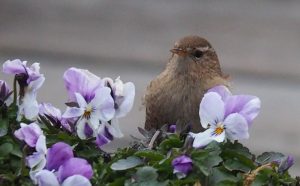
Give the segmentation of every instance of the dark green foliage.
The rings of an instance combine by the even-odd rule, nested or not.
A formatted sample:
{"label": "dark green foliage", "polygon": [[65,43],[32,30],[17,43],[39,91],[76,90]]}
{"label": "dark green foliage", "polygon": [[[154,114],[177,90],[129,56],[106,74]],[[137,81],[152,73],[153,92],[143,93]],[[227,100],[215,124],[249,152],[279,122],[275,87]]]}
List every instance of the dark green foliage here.
{"label": "dark green foliage", "polygon": [[[91,138],[87,140],[81,140],[75,135],[65,130],[49,116],[39,116],[38,121],[47,139],[47,145],[48,147],[57,142],[62,141],[67,143],[73,146],[76,156],[87,159],[93,167],[94,175],[91,181],[93,185],[118,186],[163,186],[168,185],[175,186],[190,185],[213,186],[221,186],[252,185],[256,186],[267,185],[299,185],[299,180],[291,177],[286,169],[287,156],[280,153],[271,152],[267,152],[256,157],[245,147],[236,141],[234,142],[227,141],[222,143],[212,142],[204,148],[200,149],[195,149],[191,147],[192,139],[184,132],[176,130],[176,134],[167,132],[165,125],[161,130],[146,131],[140,128],[139,130],[145,138],[141,139],[135,138],[132,146],[119,149],[115,152],[111,154],[105,152],[94,145],[95,138]],[[2,107],[0,122],[0,185],[32,185],[29,175],[29,170],[25,165],[24,159],[34,151],[34,149],[27,147],[24,143],[19,141],[14,137],[13,132],[20,127],[16,119],[17,107],[12,106],[8,108]],[[187,155],[193,160],[193,169],[184,179],[179,179],[173,173],[172,160],[181,155]],[[29,124],[29,121],[22,121]]]}

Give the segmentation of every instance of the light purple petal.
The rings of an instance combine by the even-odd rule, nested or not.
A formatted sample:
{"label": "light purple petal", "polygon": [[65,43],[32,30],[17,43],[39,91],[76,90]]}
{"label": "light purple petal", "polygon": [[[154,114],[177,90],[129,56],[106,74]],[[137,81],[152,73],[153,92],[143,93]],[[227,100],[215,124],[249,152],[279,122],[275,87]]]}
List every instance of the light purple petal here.
{"label": "light purple petal", "polygon": [[43,115],[47,115],[52,116],[52,117],[57,119],[60,120],[62,116],[61,112],[58,108],[54,107],[51,103],[43,103],[39,104],[39,114]]}
{"label": "light purple petal", "polygon": [[84,108],[87,106],[87,102],[86,101],[82,95],[78,93],[75,93],[76,100],[79,106],[79,107]]}
{"label": "light purple petal", "polygon": [[213,125],[217,124],[218,122],[223,121],[224,117],[224,103],[222,100],[220,95],[214,92],[210,92],[205,94],[200,104],[200,109],[199,113],[201,122],[201,126],[202,124],[203,128],[207,128],[208,126],[208,124]]}
{"label": "light purple petal", "polygon": [[41,170],[45,167],[46,163],[46,161],[45,154],[41,152],[35,152],[31,155],[26,157],[26,165],[35,171]]}
{"label": "light purple petal", "polygon": [[172,165],[174,169],[173,173],[184,173],[182,174],[187,175],[192,169],[192,164],[193,166],[191,158],[185,155],[181,155],[183,156],[180,156],[176,158],[172,161]]}
{"label": "light purple petal", "polygon": [[71,107],[67,107],[66,111],[65,112],[62,117],[65,118],[74,118],[82,116],[84,114],[84,110],[83,108]]}
{"label": "light purple petal", "polygon": [[39,111],[39,108],[38,103],[36,99],[36,94],[33,92],[28,92],[27,94],[26,92],[24,99],[23,97],[23,101],[22,105],[19,106],[20,112],[19,114],[24,115],[26,119],[30,120],[34,120],[38,115]]}
{"label": "light purple petal", "polygon": [[46,142],[46,138],[43,134],[41,135],[40,135],[36,143],[36,151],[38,152],[42,152],[40,153],[46,154],[47,152]]}
{"label": "light purple petal", "polygon": [[33,147],[35,147],[38,139],[41,134],[42,136],[42,131],[39,126],[35,123],[32,123],[28,125],[23,123],[21,123],[21,128],[16,131],[15,131],[14,135],[20,140],[24,140],[28,146]]}
{"label": "light purple petal", "polygon": [[34,92],[34,93],[39,89],[40,89],[43,84],[45,80],[45,79],[44,75],[40,75],[33,81],[29,82],[27,90],[28,92],[31,91],[29,92]]}
{"label": "light purple petal", "polygon": [[47,158],[47,169],[51,171],[54,170],[58,170],[59,167],[69,159],[74,157],[72,148],[71,146],[67,144],[62,142],[59,142],[55,144],[50,148],[48,149]]}
{"label": "light purple petal", "polygon": [[89,179],[92,177],[93,173],[92,167],[91,166],[85,159],[77,158],[72,158],[68,160],[63,164],[63,165],[59,167],[58,174],[58,179],[62,182],[67,178],[74,175],[81,175]]}
{"label": "light purple petal", "polygon": [[111,120],[111,124],[106,123],[106,126],[109,132],[113,137],[118,138],[122,138],[124,136],[119,126],[119,123],[117,118],[115,118]]}
{"label": "light purple petal", "polygon": [[256,97],[252,99],[246,104],[245,105],[240,113],[243,117],[244,116],[247,121],[248,125],[252,126],[251,125],[252,123],[255,118],[256,118],[260,111],[261,106],[261,102],[259,98]]}
{"label": "light purple petal", "polygon": [[133,106],[135,94],[135,87],[133,83],[129,82],[125,84],[124,83],[123,92],[123,96],[119,97],[118,95],[115,99],[116,99],[115,101],[118,106],[118,107],[116,110],[116,115],[114,115],[118,118],[124,117],[127,113],[129,113]]}
{"label": "light purple petal", "polygon": [[37,181],[37,184],[40,186],[60,186],[60,185],[54,173],[48,170],[42,170],[37,173],[36,173],[35,177]]}
{"label": "light purple petal", "polygon": [[201,132],[197,134],[193,133],[188,133],[194,138],[193,147],[196,148],[202,148],[209,144],[212,140],[213,142],[212,134],[214,131],[215,130],[210,128],[208,129],[203,132]]}
{"label": "light purple petal", "polygon": [[243,116],[237,113],[233,113],[235,114],[229,114],[231,115],[227,116],[224,122],[226,133],[227,138],[231,139],[232,140],[236,140],[247,139],[249,138],[248,127],[247,122]]}
{"label": "light purple petal", "polygon": [[99,77],[86,70],[74,68],[70,68],[64,73],[64,77],[65,86],[68,91],[69,99],[71,101],[76,101],[75,94],[76,92],[82,95],[85,99],[88,102],[94,98],[95,90],[104,85],[103,84],[103,83]]}
{"label": "light purple petal", "polygon": [[232,96],[227,99],[225,105],[225,117],[232,113],[239,113],[243,115],[246,119],[249,125],[250,124],[251,124],[253,119],[258,115],[260,108],[260,99],[254,96],[242,95],[235,95],[237,96]]}
{"label": "light purple petal", "polygon": [[12,74],[16,75],[17,74],[26,73],[25,67],[26,65],[26,61],[25,63],[18,59],[17,59],[10,61],[11,60],[7,60],[5,63],[4,61],[3,68],[3,72],[7,74]]}
{"label": "light purple petal", "polygon": [[62,184],[62,186],[91,186],[91,184],[89,180],[85,177],[80,175],[73,175],[75,176],[71,176],[66,179]]}
{"label": "light purple petal", "polygon": [[216,86],[208,90],[208,92],[215,92],[219,94],[224,102],[226,101],[228,97],[232,95],[228,88],[226,86],[220,85],[218,86]]}
{"label": "light purple petal", "polygon": [[115,112],[114,105],[114,101],[110,94],[111,90],[109,88],[105,87],[101,88],[100,88],[96,91],[94,99],[92,100],[90,104],[96,107],[95,113],[97,117],[98,118],[103,121],[107,121],[111,120],[114,116]]}

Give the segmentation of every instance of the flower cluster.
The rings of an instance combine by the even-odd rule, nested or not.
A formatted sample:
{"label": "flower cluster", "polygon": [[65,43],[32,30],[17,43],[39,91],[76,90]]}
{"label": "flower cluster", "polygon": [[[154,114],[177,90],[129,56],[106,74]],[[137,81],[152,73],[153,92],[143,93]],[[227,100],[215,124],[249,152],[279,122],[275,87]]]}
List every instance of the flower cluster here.
{"label": "flower cluster", "polygon": [[[14,75],[14,87],[12,91],[5,82],[0,80],[0,185],[21,185],[58,186],[125,185],[219,185],[225,184],[234,185],[249,185],[253,183],[257,185],[272,185],[287,184],[298,185],[300,181],[292,178],[288,173],[288,169],[294,164],[294,157],[268,151],[257,157],[238,141],[249,138],[248,130],[260,110],[260,101],[258,97],[247,95],[232,95],[226,86],[216,86],[207,91],[200,103],[199,113],[201,125],[204,131],[197,133],[189,132],[190,127],[182,128],[173,123],[156,130],[148,130],[138,128],[144,139],[133,137],[134,143],[128,148],[119,149],[115,152],[108,153],[101,149],[103,145],[123,136],[118,123],[119,118],[126,116],[133,106],[135,94],[135,86],[132,82],[123,83],[119,77],[114,80],[110,78],[101,78],[87,70],[71,68],[65,71],[63,78],[68,95],[67,107],[64,112],[49,103],[37,103],[37,92],[45,80],[44,75],[40,73],[38,62],[27,67],[27,62],[16,59],[6,61],[3,65],[3,72]],[[267,167],[268,171],[259,171]]]}
{"label": "flower cluster", "polygon": [[[63,113],[49,103],[38,104],[36,99],[37,91],[42,85],[45,79],[43,74],[39,73],[39,63],[35,63],[28,67],[27,62],[17,59],[12,61],[8,60],[3,65],[3,72],[9,74],[15,75],[16,82],[18,82],[20,89],[17,103],[18,107],[18,121],[24,117],[29,120],[33,121],[37,119],[38,115],[50,117],[56,124],[70,132],[76,132],[80,139],[84,139],[96,137],[96,143],[99,147],[110,142],[115,138],[119,138],[123,136],[118,123],[118,118],[124,117],[131,109],[133,105],[135,94],[135,88],[134,84],[130,82],[124,83],[118,77],[115,81],[110,78],[101,78],[86,70],[74,68],[70,68],[65,72],[63,77],[69,98],[66,111]],[[1,96],[3,102],[9,92],[6,83],[2,83]]]}
{"label": "flower cluster", "polygon": [[96,142],[99,147],[109,142],[115,138],[119,138],[123,136],[118,123],[118,119],[126,115],[132,109],[135,93],[135,87],[133,83],[129,82],[124,84],[118,77],[115,81],[109,78],[100,79],[99,77],[86,70],[71,68],[65,72],[64,77],[65,85],[68,91],[69,101],[70,105],[62,117],[64,118],[76,120],[76,131],[79,138],[84,139],[92,137],[96,137]]}
{"label": "flower cluster", "polygon": [[37,90],[42,86],[45,80],[45,79],[44,75],[39,72],[40,68],[39,63],[34,63],[29,67],[27,67],[27,63],[26,61],[22,61],[18,59],[16,59],[12,61],[8,60],[3,65],[3,72],[7,74],[10,74],[15,75],[15,79],[19,84],[20,87],[18,103],[19,107],[18,118],[20,121],[24,115],[26,119],[32,120],[36,118],[38,114],[39,109],[38,108],[38,103],[36,99],[37,94]]}
{"label": "flower cluster", "polygon": [[72,147],[65,143],[61,142],[56,143],[51,147],[47,150],[46,143],[46,139],[39,125],[35,123],[28,124],[21,123],[21,128],[15,131],[15,135],[18,139],[23,141],[30,147],[35,148],[36,151],[33,154],[26,157],[26,163],[30,170],[30,176],[33,182],[41,186],[45,186],[49,185],[53,186],[57,186],[61,185],[66,186],[70,186],[76,183],[83,186],[87,186],[91,185],[89,181],[93,174],[92,168],[90,164],[84,159],[74,157]]}

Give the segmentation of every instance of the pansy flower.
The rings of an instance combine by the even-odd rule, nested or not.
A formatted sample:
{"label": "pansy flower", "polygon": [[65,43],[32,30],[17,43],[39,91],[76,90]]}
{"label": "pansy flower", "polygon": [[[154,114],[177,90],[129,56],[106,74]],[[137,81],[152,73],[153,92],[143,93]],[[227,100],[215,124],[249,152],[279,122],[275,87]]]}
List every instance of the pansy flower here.
{"label": "pansy flower", "polygon": [[199,113],[202,127],[206,129],[205,131],[197,134],[191,133],[190,132],[191,136],[195,138],[193,145],[195,148],[199,148],[205,146],[210,142],[214,140],[218,142],[223,142],[225,139],[236,140],[246,139],[249,138],[248,128],[252,123],[253,119],[258,115],[260,108],[260,99],[254,96],[244,95],[231,95],[228,89],[224,86],[217,86],[210,90],[204,96],[200,104],[200,109]]}
{"label": "pansy flower", "polygon": [[22,61],[18,59],[16,59],[11,61],[9,60],[3,63],[3,72],[9,74],[13,74],[18,82],[20,87],[19,98],[18,103],[19,107],[18,120],[21,120],[24,115],[26,119],[33,120],[37,116],[39,111],[38,107],[38,103],[36,99],[37,94],[37,90],[41,87],[45,80],[45,79],[44,75],[39,72],[40,68],[39,63],[34,63],[29,67],[27,67],[27,63],[26,61]]}
{"label": "pansy flower", "polygon": [[63,113],[63,118],[79,118],[76,124],[76,128],[79,138],[85,139],[89,136],[87,131],[92,131],[92,136],[96,136],[98,129],[100,125],[100,121],[107,121],[111,120],[114,116],[115,112],[114,105],[114,101],[111,96],[111,92],[110,88],[103,86],[99,77],[98,77],[86,70],[71,68],[66,71],[64,75],[65,82],[66,88],[67,86],[70,101],[76,102],[79,106],[68,107],[64,114]]}

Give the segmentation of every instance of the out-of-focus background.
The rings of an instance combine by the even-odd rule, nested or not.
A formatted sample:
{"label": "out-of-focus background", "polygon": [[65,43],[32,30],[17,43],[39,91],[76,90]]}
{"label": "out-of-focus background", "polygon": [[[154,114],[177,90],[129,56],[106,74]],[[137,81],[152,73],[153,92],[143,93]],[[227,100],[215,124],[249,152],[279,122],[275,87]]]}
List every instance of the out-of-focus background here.
{"label": "out-of-focus background", "polygon": [[[194,34],[207,38],[212,44],[218,53],[224,72],[231,74],[234,93],[244,93],[256,95],[262,99],[262,110],[250,131],[251,138],[244,142],[249,148],[257,154],[266,151],[278,151],[293,155],[296,159],[296,165],[292,170],[292,174],[300,174],[300,73],[300,1],[294,0],[254,0],[250,1],[242,0],[215,1],[193,0],[113,0],[63,0],[41,1],[29,0],[25,1],[11,0],[0,0],[0,59],[2,63],[7,59],[19,58],[30,62],[41,62],[41,70],[47,79],[38,96],[40,101],[51,102],[62,109],[67,98],[62,79],[63,72],[68,68],[73,66],[88,69],[92,72],[102,77],[108,76],[113,77],[121,76],[122,80],[135,82],[137,91],[135,104],[131,113],[125,118],[121,120],[121,127],[126,135],[124,139],[120,140],[113,144],[114,147],[122,145],[131,140],[129,134],[137,134],[136,126],[143,126],[144,118],[144,110],[141,104],[141,100],[148,82],[162,71],[170,55],[169,50],[177,39],[185,35]],[[11,82],[12,77],[8,77],[1,73],[0,78]]]}

